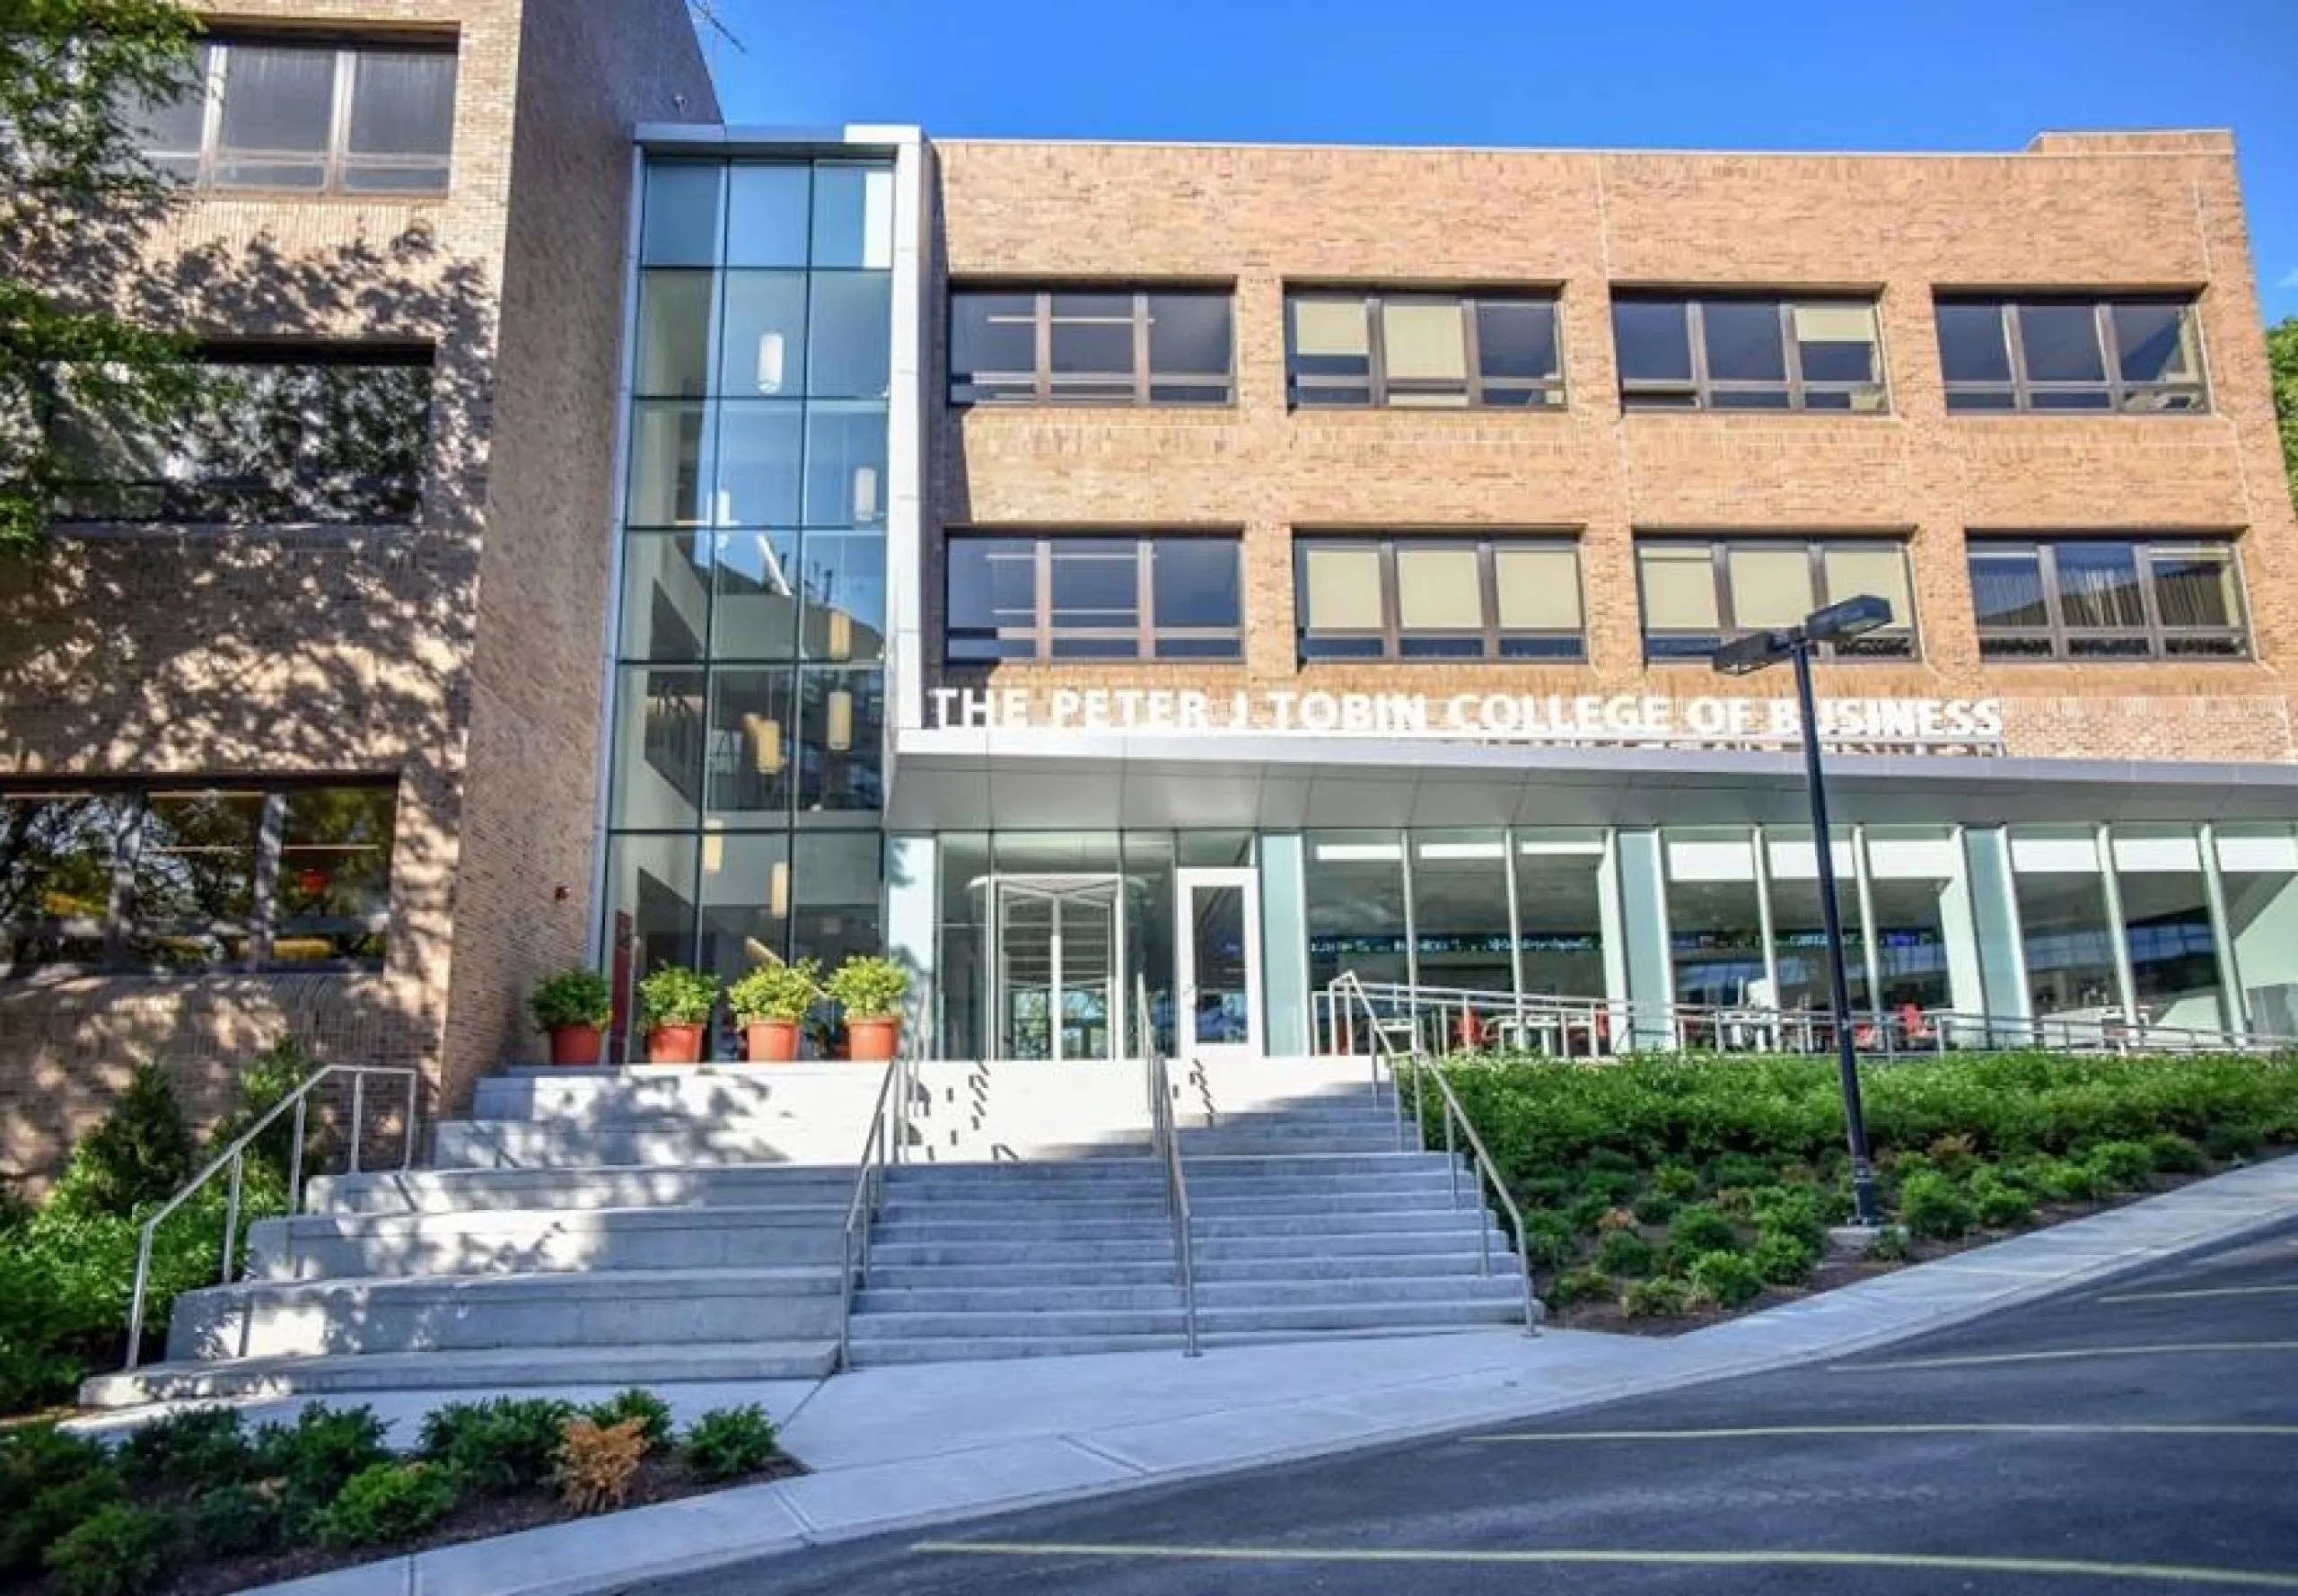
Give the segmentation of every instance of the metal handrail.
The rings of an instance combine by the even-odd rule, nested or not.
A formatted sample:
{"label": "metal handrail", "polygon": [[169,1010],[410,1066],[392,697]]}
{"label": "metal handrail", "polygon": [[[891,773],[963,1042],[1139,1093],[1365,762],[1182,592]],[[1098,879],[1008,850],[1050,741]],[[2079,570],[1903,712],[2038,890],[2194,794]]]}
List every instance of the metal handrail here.
{"label": "metal handrail", "polygon": [[[1378,1060],[1386,1057],[1399,1126],[1399,1146],[1403,1146],[1403,1081],[1408,1072],[1413,1086],[1412,1127],[1425,1145],[1425,1129],[1424,1083],[1433,1079],[1439,1090],[1453,1205],[1460,1206],[1459,1140],[1466,1140],[1477,1178],[1477,1200],[1481,1205],[1487,1182],[1510,1221],[1524,1299],[1524,1321],[1527,1334],[1535,1334],[1545,1314],[1534,1290],[1522,1216],[1498,1169],[1451,1085],[1441,1072],[1416,1048],[1402,1069],[1398,1068],[1398,1055],[1385,1032],[1376,1025],[1372,1029],[1375,1045],[1376,1093]],[[1376,1018],[1366,986],[1351,972],[1344,972],[1328,988],[1336,995],[1352,995],[1371,1018]],[[1480,1274],[1488,1276],[1493,1274],[1488,1221],[1478,1227]]]}
{"label": "metal handrail", "polygon": [[1136,980],[1136,1035],[1143,1053],[1145,1081],[1148,1096],[1153,1148],[1162,1165],[1169,1219],[1172,1228],[1176,1264],[1182,1293],[1185,1356],[1197,1357],[1200,1353],[1194,1257],[1193,1219],[1171,1104],[1172,1091],[1168,1061],[1158,1045],[1150,1019],[1146,979]]}
{"label": "metal handrail", "polygon": [[[885,1167],[899,1159],[899,1137],[892,1122],[893,1106],[899,1100],[902,1119],[906,1123],[910,1096],[908,1054],[901,1049],[887,1063],[873,1108],[843,1227],[839,1349],[839,1367],[850,1367],[850,1325],[857,1280],[866,1285],[873,1224],[881,1205]],[[901,1086],[901,1096],[896,1100],[897,1083]]]}
{"label": "metal handrail", "polygon": [[303,1166],[309,1099],[315,1089],[332,1077],[347,1074],[354,1081],[348,1153],[349,1173],[361,1173],[366,1077],[373,1074],[403,1077],[408,1088],[400,1173],[412,1167],[417,1117],[419,1076],[413,1067],[330,1064],[318,1069],[260,1117],[145,1220],[141,1230],[131,1297],[123,1368],[131,1371],[138,1367],[153,1250],[159,1226],[228,1166],[230,1174],[218,1285],[230,1285],[237,1256],[245,1155],[251,1144],[292,1109],[294,1143],[288,1177],[288,1215],[301,1214],[303,1206]]}

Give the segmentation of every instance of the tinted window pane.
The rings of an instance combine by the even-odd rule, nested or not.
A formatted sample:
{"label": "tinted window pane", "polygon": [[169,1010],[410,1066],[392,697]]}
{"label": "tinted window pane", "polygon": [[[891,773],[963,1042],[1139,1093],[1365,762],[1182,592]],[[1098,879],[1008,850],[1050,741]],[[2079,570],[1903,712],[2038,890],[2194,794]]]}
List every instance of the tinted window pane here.
{"label": "tinted window pane", "polygon": [[1383,627],[1381,560],[1377,546],[1303,548],[1300,564],[1306,626],[1315,630],[1380,632]]}
{"label": "tinted window pane", "polygon": [[382,919],[389,911],[389,881],[396,797],[390,788],[297,789],[287,794],[274,915],[273,963],[287,965],[323,960],[380,961],[385,951]]}
{"label": "tinted window pane", "polygon": [[1035,610],[1035,556],[1033,544],[1029,539],[968,539],[952,540],[948,546],[947,609],[952,628],[1031,627]]}
{"label": "tinted window pane", "polygon": [[884,523],[887,504],[887,417],[883,404],[815,403],[807,407],[805,523],[810,526],[877,526]]}
{"label": "tinted window pane", "polygon": [[829,397],[885,397],[889,391],[890,349],[890,276],[881,273],[817,272],[811,279],[807,385],[811,395]]}
{"label": "tinted window pane", "polygon": [[700,404],[653,402],[633,405],[626,519],[636,526],[695,525],[708,521],[708,486],[703,476],[701,456],[707,413]]}
{"label": "tinted window pane", "polygon": [[1068,376],[1101,376],[1129,373],[1135,369],[1132,294],[1057,294],[1051,296],[1051,369],[1057,380]]}
{"label": "tinted window pane", "polygon": [[722,406],[717,428],[715,497],[707,513],[719,526],[785,526],[796,523],[800,516],[801,408],[795,404],[755,400]]}
{"label": "tinted window pane", "polygon": [[1998,306],[1949,304],[1939,304],[1936,314],[1942,364],[1947,381],[2010,381],[2011,373],[2003,314]]}
{"label": "tinted window pane", "polygon": [[1477,305],[1477,330],[1480,374],[1487,378],[1544,379],[1556,377],[1561,371],[1554,304],[1486,301]]}
{"label": "tinted window pane", "polygon": [[737,164],[728,171],[727,264],[741,267],[804,267],[808,259],[808,223],[811,173],[807,166],[790,164]]}
{"label": "tinted window pane", "polygon": [[1390,381],[1430,381],[1461,385],[1464,392],[1467,362],[1464,310],[1460,302],[1391,298],[1384,303],[1382,318],[1383,351]]}
{"label": "tinted window pane", "polygon": [[1138,567],[1136,546],[1128,540],[1103,539],[1057,540],[1051,548],[1051,601],[1056,627],[1133,626],[1138,611]]}
{"label": "tinted window pane", "polygon": [[648,167],[643,229],[642,257],[646,265],[706,267],[716,263],[723,199],[724,169],[716,164],[696,162],[654,162]]}
{"label": "tinted window pane", "polygon": [[1969,559],[1976,618],[1980,627],[2044,627],[2048,621],[2039,557],[2033,551],[2005,551],[1973,552]]}
{"label": "tinted window pane", "polygon": [[195,967],[245,958],[250,951],[248,924],[252,915],[256,844],[264,802],[260,794],[250,793],[155,794],[148,800],[135,866],[134,945],[139,956],[167,967]]}
{"label": "tinted window pane", "polygon": [[893,173],[890,168],[828,164],[817,167],[813,177],[812,264],[818,267],[862,267],[881,271],[892,267]]}
{"label": "tinted window pane", "polygon": [[[131,104],[127,118],[136,130],[138,147],[150,155],[180,154],[195,156],[202,145],[206,101],[206,84],[214,46],[200,45],[180,92],[163,101]],[[171,169],[185,172],[189,169],[171,164]]]}
{"label": "tinted window pane", "polygon": [[1702,307],[1709,377],[1720,381],[1785,381],[1785,366],[1780,309],[1776,304],[1711,302]]}
{"label": "tinted window pane", "polygon": [[1161,375],[1211,373],[1226,376],[1232,364],[1231,304],[1226,294],[1151,294],[1147,296],[1151,371]]}
{"label": "tinted window pane", "polygon": [[456,57],[450,53],[363,50],[356,52],[348,144],[353,153],[366,154],[446,156],[451,146],[456,78]]}
{"label": "tinted window pane", "polygon": [[2232,562],[2224,556],[2197,552],[2155,554],[2151,562],[2160,618],[2166,627],[2232,627],[2237,624],[2238,611],[2235,597]]}
{"label": "tinted window pane", "polygon": [[634,387],[643,396],[699,397],[706,392],[709,368],[708,344],[715,278],[706,271],[654,271],[643,274]]}
{"label": "tinted window pane", "polygon": [[1789,311],[1803,380],[1808,382],[1859,382],[1880,381],[1873,306],[1818,304],[1796,306]]}
{"label": "tinted window pane", "polygon": [[[718,815],[776,814],[788,809],[794,786],[793,767],[798,761],[795,671],[789,667],[715,671],[709,679],[709,752],[702,767],[706,776],[708,811]],[[706,842],[705,874],[711,875],[708,846]]]}
{"label": "tinted window pane", "polygon": [[1026,390],[1032,385],[1035,363],[1035,296],[1029,294],[965,292],[952,295],[951,377],[953,387],[987,384]]}
{"label": "tinted window pane", "polygon": [[2094,381],[2105,379],[2105,368],[2099,343],[2096,317],[2092,306],[2027,304],[2019,308],[2022,345],[2030,381]]}
{"label": "tinted window pane", "polygon": [[1676,547],[1662,545],[1638,548],[1637,556],[1646,629],[1714,630],[1721,624],[1711,550],[1706,545]]}
{"label": "tinted window pane", "polygon": [[109,912],[116,845],[131,821],[133,810],[127,798],[92,794],[58,794],[0,799],[0,964],[24,967],[39,964],[94,961],[103,956],[102,928]]}
{"label": "tinted window pane", "polygon": [[787,660],[795,654],[799,603],[795,574],[798,539],[792,532],[759,531],[724,533],[715,539],[710,580],[714,594],[710,621],[709,653],[718,659]]}
{"label": "tinted window pane", "polygon": [[1689,381],[1692,369],[1686,308],[1681,303],[1653,303],[1626,301],[1613,304],[1613,320],[1622,381],[1631,383],[1642,381]]}
{"label": "tinted window pane", "polygon": [[[883,674],[880,670],[808,670],[802,672],[800,686],[800,767],[796,802],[802,811],[872,810],[882,803],[881,758],[884,741]],[[819,879],[818,849],[811,844],[798,851],[801,865],[812,859],[818,866],[817,887],[828,888],[831,883]],[[873,859],[878,847],[873,837],[865,845]]]}
{"label": "tinted window pane", "polygon": [[738,271],[725,274],[725,301],[719,376],[720,391],[729,398],[794,397],[803,392],[802,356],[806,347],[807,280],[803,273]]}
{"label": "tinted window pane", "polygon": [[2088,627],[2135,627],[2144,625],[2144,608],[2139,592],[2136,550],[2128,545],[2060,545],[2055,551],[2061,609],[2067,626]]}
{"label": "tinted window pane", "polygon": [[[1403,547],[1395,552],[1400,628],[1409,631],[1453,631],[1481,632],[1483,625],[1482,591],[1478,552],[1469,548],[1431,548]],[[1480,643],[1469,651],[1480,651]]]}
{"label": "tinted window pane", "polygon": [[1240,548],[1236,540],[1225,538],[1159,539],[1152,547],[1154,621],[1158,627],[1233,627],[1241,624]]}
{"label": "tinted window pane", "polygon": [[2197,378],[2186,335],[2188,313],[2184,306],[2141,303],[2115,305],[2110,312],[2118,346],[2121,376],[2128,382],[2190,382]]}
{"label": "tinted window pane", "polygon": [[876,660],[882,657],[886,631],[886,548],[882,532],[810,531],[804,534],[803,560],[796,581],[804,601],[803,646],[806,658],[836,662]]}
{"label": "tinted window pane", "polygon": [[305,153],[322,158],[328,146],[332,114],[336,51],[331,48],[233,45],[227,49],[221,136],[223,147],[228,151]]}
{"label": "tinted window pane", "polygon": [[631,535],[625,539],[619,653],[628,660],[694,660],[702,657],[708,621],[710,572],[707,534],[696,533]]}

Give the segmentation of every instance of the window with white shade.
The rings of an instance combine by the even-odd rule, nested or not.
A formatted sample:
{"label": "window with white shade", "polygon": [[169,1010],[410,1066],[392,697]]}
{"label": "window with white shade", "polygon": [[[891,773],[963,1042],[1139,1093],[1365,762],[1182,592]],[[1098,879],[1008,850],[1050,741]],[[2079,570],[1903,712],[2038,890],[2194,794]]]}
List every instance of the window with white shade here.
{"label": "window with white shade", "polygon": [[1302,660],[1488,658],[1577,660],[1585,657],[1584,622],[1576,547],[1569,539],[1544,536],[1466,538],[1431,533],[1384,537],[1315,535],[1295,539],[1299,651]]}
{"label": "window with white shade", "polygon": [[1889,407],[1874,302],[1867,299],[1621,294],[1614,296],[1613,319],[1623,406],[1631,409],[1827,410],[1876,415]]}
{"label": "window with white shade", "polygon": [[1794,627],[1819,608],[1863,594],[1883,598],[1891,607],[1892,622],[1880,630],[1820,645],[1824,656],[1905,658],[1915,655],[1916,633],[1905,544],[1898,539],[1879,537],[1838,539],[1639,538],[1636,550],[1646,660],[1705,659],[1725,642],[1748,631]]}
{"label": "window with white shade", "polygon": [[2077,537],[2047,539],[1974,537],[1969,546],[1969,574],[1982,656],[1990,659],[2244,658],[2249,651],[2239,567],[2232,542],[2222,539]]}
{"label": "window with white shade", "polygon": [[1012,403],[1121,405],[1217,405],[1229,403],[1233,391],[1231,294],[1227,289],[1081,288],[1071,290],[984,287],[953,289],[950,297],[950,401],[955,405]]}
{"label": "window with white shade", "polygon": [[219,189],[306,191],[351,195],[443,195],[449,186],[458,65],[454,41],[417,37],[357,42],[226,35],[201,41],[189,85],[179,97],[139,110],[143,148],[156,166],[201,186]]}
{"label": "window with white shade", "polygon": [[1495,408],[1560,407],[1566,401],[1556,300],[1553,295],[1425,294],[1349,291],[1295,292],[1287,295],[1288,398],[1295,407]]}

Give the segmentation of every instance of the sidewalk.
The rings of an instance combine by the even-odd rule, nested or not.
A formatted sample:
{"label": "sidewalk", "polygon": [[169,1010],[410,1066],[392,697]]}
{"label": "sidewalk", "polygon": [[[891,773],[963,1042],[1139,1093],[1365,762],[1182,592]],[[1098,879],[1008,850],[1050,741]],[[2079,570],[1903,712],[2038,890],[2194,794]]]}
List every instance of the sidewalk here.
{"label": "sidewalk", "polygon": [[[268,1588],[268,1596],[541,1596],[595,1591],[799,1548],[1396,1442],[1477,1424],[1526,1417],[1878,1346],[2298,1217],[2298,1157],[2218,1176],[2163,1196],[1674,1338],[1499,1331],[1211,1349],[1194,1361],[1176,1351],[869,1369],[824,1381],[662,1388],[682,1418],[724,1402],[760,1401],[783,1425],[786,1448],[815,1471],[811,1475],[415,1555]],[[408,1429],[443,1395],[406,1393],[373,1404]],[[292,1411],[293,1402],[255,1405],[254,1415]]]}

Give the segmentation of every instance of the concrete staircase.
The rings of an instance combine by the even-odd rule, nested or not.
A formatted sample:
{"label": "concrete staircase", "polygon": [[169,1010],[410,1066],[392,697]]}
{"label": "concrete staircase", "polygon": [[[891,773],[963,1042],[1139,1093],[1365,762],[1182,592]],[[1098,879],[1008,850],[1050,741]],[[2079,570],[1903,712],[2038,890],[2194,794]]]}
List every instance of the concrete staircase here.
{"label": "concrete staircase", "polygon": [[[969,1065],[953,1121],[941,1122],[941,1149],[977,1154],[896,1170],[873,1236],[870,1277],[856,1298],[851,1351],[856,1364],[1174,1346],[1183,1333],[1183,1304],[1161,1168],[1148,1156],[1145,1103],[1138,1109],[1139,1136],[1112,1112],[1093,1119],[1074,1105],[1110,1098],[1121,1080],[1141,1099],[1139,1065]],[[1443,1153],[1399,1151],[1393,1107],[1371,1094],[1363,1064],[1297,1061],[1187,1072],[1176,1083],[1182,1152],[1193,1210],[1200,1335],[1210,1344],[1332,1334],[1376,1335],[1506,1323],[1522,1317],[1522,1289],[1514,1258],[1460,1169]],[[1109,1083],[1072,1096],[1055,1070],[1107,1071]],[[954,1101],[939,1095],[920,1118],[931,1128]]]}
{"label": "concrete staircase", "polygon": [[251,1226],[246,1280],[180,1296],[171,1318],[166,1362],[87,1382],[83,1402],[117,1407],[155,1399],[525,1385],[822,1377],[837,1365],[845,1210],[881,1072],[841,1065],[824,1068],[514,1071],[479,1083],[471,1118],[435,1127],[431,1168],[314,1179],[304,1215]]}

